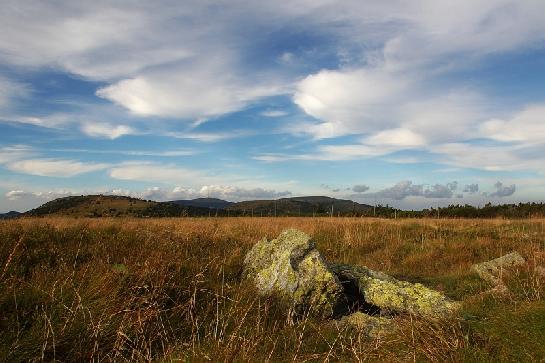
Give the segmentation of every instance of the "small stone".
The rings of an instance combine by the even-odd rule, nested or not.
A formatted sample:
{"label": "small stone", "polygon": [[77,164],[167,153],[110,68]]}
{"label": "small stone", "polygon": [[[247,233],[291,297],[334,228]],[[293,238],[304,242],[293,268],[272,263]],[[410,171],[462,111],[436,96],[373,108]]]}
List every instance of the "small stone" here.
{"label": "small stone", "polygon": [[525,263],[525,259],[517,252],[512,252],[510,253],[495,259],[488,261],[472,265],[472,270],[479,275],[479,277],[494,286],[503,284],[501,278],[502,270],[506,268],[510,268],[520,266]]}

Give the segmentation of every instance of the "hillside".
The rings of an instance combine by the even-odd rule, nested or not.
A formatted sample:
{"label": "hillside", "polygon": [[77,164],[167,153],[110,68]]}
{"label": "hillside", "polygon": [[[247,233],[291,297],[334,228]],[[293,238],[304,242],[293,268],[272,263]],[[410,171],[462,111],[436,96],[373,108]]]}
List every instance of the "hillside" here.
{"label": "hillside", "polygon": [[122,196],[98,195],[90,195],[86,196],[73,196],[56,199],[23,214],[26,216],[62,216],[85,217],[168,217],[191,216],[203,216],[211,214],[209,208],[193,206],[185,206],[167,202],[157,202]]}
{"label": "hillside", "polygon": [[138,215],[155,204],[155,202],[122,196],[89,195],[87,196],[73,196],[61,198],[48,202],[37,208],[26,212],[25,215],[30,216],[36,216],[57,215],[83,217],[116,216],[134,216]]}
{"label": "hillside", "polygon": [[366,213],[372,210],[372,206],[357,203],[353,201],[321,196],[310,196],[308,197],[302,197],[284,198],[276,200],[264,200],[246,201],[233,204],[228,208],[229,210],[242,212],[246,214],[274,216],[275,215],[332,215],[349,215]]}
{"label": "hillside", "polygon": [[178,200],[170,201],[170,203],[186,206],[197,207],[207,208],[214,209],[225,209],[235,203],[216,198],[197,198],[190,200]]}
{"label": "hillside", "polygon": [[181,200],[169,202],[159,202],[121,196],[96,195],[74,196],[56,199],[25,213],[11,212],[0,215],[0,219],[15,218],[19,216],[41,216],[108,217],[181,217],[216,216],[220,217],[233,216],[253,216],[257,217],[276,216],[347,216],[393,218],[535,218],[545,216],[545,203],[528,203],[493,205],[489,203],[482,207],[476,207],[469,205],[451,205],[437,209],[409,210],[400,210],[387,205],[370,206],[352,201],[321,196],[297,197],[274,200],[254,200],[235,203],[215,198],[200,198],[192,200]]}
{"label": "hillside", "polygon": [[16,218],[21,215],[21,213],[16,211],[9,211],[11,212],[4,213],[0,213],[0,219],[9,219]]}
{"label": "hillside", "polygon": [[372,210],[371,206],[357,203],[352,201],[320,196],[285,198],[277,200],[261,200],[247,201],[235,203],[215,198],[200,198],[192,200],[180,200],[168,202],[158,202],[122,196],[98,195],[89,195],[87,196],[73,196],[56,199],[23,214],[25,216],[63,216],[86,217],[169,217],[192,216],[239,216],[243,215],[266,216],[295,216],[330,215],[333,209],[333,215],[361,215]]}

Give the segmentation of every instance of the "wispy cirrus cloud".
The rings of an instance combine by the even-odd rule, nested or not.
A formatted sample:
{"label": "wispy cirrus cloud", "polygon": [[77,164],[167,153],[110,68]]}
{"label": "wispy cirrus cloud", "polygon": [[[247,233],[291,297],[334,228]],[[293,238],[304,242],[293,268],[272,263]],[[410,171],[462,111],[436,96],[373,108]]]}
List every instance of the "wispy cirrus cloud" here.
{"label": "wispy cirrus cloud", "polygon": [[85,134],[94,137],[99,137],[104,138],[115,139],[127,135],[132,135],[137,133],[133,128],[127,125],[113,125],[108,123],[92,122],[86,122],[82,124],[81,129]]}
{"label": "wispy cirrus cloud", "polygon": [[19,173],[41,176],[56,177],[71,177],[80,174],[103,170],[109,167],[109,164],[101,163],[87,163],[75,160],[53,159],[24,159],[10,162],[5,166],[10,170]]}

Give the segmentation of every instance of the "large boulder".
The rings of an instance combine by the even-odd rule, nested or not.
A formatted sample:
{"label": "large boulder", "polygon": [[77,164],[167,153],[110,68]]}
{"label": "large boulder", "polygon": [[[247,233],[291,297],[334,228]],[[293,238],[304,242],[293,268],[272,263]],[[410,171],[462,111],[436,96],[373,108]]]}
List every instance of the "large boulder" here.
{"label": "large boulder", "polygon": [[297,311],[304,311],[311,308],[313,313],[326,317],[331,317],[334,312],[335,306],[342,292],[342,287],[337,278],[332,272],[308,235],[292,228],[281,233],[278,238],[270,241],[264,239],[257,243],[247,254],[244,262],[245,266],[244,272],[247,277],[252,279],[260,292],[264,294],[275,293],[287,299],[293,303]]}
{"label": "large boulder", "polygon": [[[418,283],[413,284],[405,281],[400,281],[386,274],[363,267],[340,264],[330,264],[330,268],[334,272],[345,287],[345,290],[357,295],[350,300],[354,301],[363,300],[366,305],[363,309],[378,312],[383,315],[387,315],[399,313],[408,313],[431,318],[448,316],[459,309],[459,303],[452,301],[440,292],[430,289]],[[358,293],[361,298],[357,298]]]}
{"label": "large boulder", "polygon": [[244,263],[244,272],[247,277],[253,280],[258,290],[263,294],[277,294],[292,302],[298,312],[312,308],[313,313],[326,317],[342,318],[342,323],[357,325],[369,325],[369,334],[373,335],[390,323],[388,317],[393,315],[407,313],[429,318],[439,318],[448,316],[459,308],[459,304],[449,299],[439,292],[430,289],[422,285],[398,280],[381,272],[375,271],[364,267],[341,264],[327,263],[316,248],[314,243],[306,233],[292,229],[282,232],[277,238],[270,241],[264,239],[257,243],[247,254]]}

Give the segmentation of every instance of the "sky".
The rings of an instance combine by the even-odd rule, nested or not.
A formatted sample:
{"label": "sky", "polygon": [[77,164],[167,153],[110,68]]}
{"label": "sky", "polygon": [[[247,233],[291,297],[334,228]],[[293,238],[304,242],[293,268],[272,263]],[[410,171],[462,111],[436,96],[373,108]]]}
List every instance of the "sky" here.
{"label": "sky", "polygon": [[507,203],[545,200],[545,3],[539,0],[405,1],[384,0],[198,1],[51,1],[3,0],[0,10],[0,212],[24,211],[62,196],[100,193],[163,200],[215,197],[233,201],[321,194],[371,204],[387,204],[409,210],[453,204]]}

